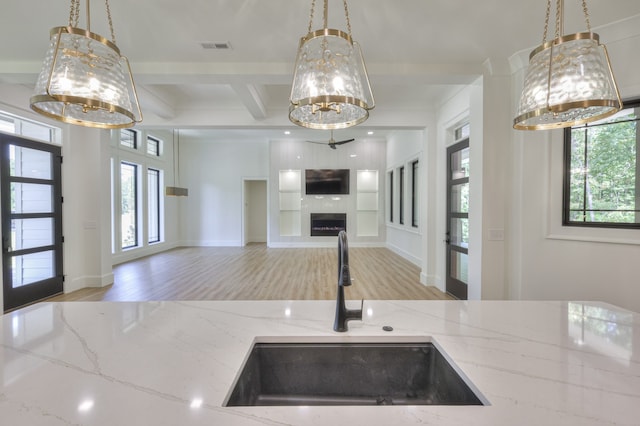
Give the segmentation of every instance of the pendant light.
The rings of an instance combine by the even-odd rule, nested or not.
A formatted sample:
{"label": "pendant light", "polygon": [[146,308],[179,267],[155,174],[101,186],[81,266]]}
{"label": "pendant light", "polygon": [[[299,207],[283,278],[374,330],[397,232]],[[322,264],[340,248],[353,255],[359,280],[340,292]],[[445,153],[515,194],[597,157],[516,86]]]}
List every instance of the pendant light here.
{"label": "pendant light", "polygon": [[69,22],[67,27],[55,27],[50,32],[50,44],[30,104],[33,110],[48,117],[64,122],[89,127],[112,129],[130,127],[143,120],[128,59],[121,55],[116,43],[108,0],[105,1],[107,14],[111,35],[111,41],[90,31],[90,1],[86,0],[86,29],[79,29],[80,0],[71,0]]}
{"label": "pendant light", "polygon": [[338,129],[350,127],[364,122],[369,117],[369,112],[375,105],[361,50],[359,44],[352,39],[351,28],[346,0],[343,0],[347,31],[328,28],[328,0],[324,0],[323,29],[312,31],[313,21],[316,1],[312,0],[311,11],[307,35],[301,38],[297,54],[290,100],[289,118],[294,124],[313,129]]}
{"label": "pendant light", "polygon": [[563,35],[563,0],[556,0],[555,39],[546,41],[552,0],[547,0],[545,25],[542,44],[531,52],[525,77],[523,90],[513,128],[521,130],[550,129],[568,127],[602,119],[615,113],[622,108],[622,104],[605,45],[599,42],[599,35],[592,32],[586,0],[582,0],[582,7],[584,14],[587,32]]}
{"label": "pendant light", "polygon": [[[180,182],[180,129],[173,129],[173,139],[172,143],[173,153],[173,180],[174,186],[166,186],[165,191],[165,196],[188,196],[188,188],[183,187],[179,186]],[[176,149],[177,151],[177,158],[176,155]]]}

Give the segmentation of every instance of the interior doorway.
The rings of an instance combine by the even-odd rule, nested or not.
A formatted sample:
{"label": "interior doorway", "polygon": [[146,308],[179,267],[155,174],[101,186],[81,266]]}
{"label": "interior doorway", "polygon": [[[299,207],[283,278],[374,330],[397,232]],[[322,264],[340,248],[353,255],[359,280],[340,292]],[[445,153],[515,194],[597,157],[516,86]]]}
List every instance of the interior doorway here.
{"label": "interior doorway", "polygon": [[446,217],[447,221],[446,242],[446,292],[459,299],[466,300],[468,293],[468,270],[469,212],[469,139],[466,138],[447,149],[447,208]]}
{"label": "interior doorway", "polygon": [[243,186],[243,227],[242,238],[243,246],[252,243],[266,243],[268,239],[268,225],[267,179],[245,179]]}

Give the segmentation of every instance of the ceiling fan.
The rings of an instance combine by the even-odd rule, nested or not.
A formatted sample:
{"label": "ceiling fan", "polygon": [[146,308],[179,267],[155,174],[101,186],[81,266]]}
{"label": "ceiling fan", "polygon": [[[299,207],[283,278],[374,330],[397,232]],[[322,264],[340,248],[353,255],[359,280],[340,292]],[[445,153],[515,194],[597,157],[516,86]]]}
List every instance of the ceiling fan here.
{"label": "ceiling fan", "polygon": [[317,144],[328,145],[330,148],[335,150],[337,145],[341,145],[356,140],[353,138],[349,139],[340,141],[335,141],[334,137],[333,136],[333,130],[331,130],[331,133],[330,138],[328,142],[308,141],[307,142],[313,143]]}

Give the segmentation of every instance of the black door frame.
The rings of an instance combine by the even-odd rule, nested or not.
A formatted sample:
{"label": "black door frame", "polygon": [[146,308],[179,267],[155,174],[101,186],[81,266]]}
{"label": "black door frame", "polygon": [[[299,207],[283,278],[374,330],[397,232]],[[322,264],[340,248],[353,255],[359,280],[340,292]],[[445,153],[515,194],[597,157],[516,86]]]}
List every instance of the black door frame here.
{"label": "black door frame", "polygon": [[[3,303],[3,311],[5,312],[63,292],[63,243],[62,228],[61,147],[55,145],[38,142],[13,135],[0,133],[0,207],[2,211],[2,225]],[[31,219],[33,218],[53,218],[53,244],[49,245],[17,250],[11,250],[11,224],[13,219]],[[9,150],[12,145],[51,153],[51,163],[52,179],[43,179],[11,176]],[[13,182],[20,183],[43,184],[52,186],[52,204],[51,212],[41,213],[11,213],[11,186]],[[13,272],[12,261],[13,257],[26,255],[45,251],[53,251],[53,276],[46,279],[15,288],[12,282]]]}
{"label": "black door frame", "polygon": [[461,218],[469,219],[469,213],[452,212],[452,201],[451,194],[453,186],[468,183],[469,176],[453,179],[452,172],[452,155],[469,147],[469,139],[467,138],[447,148],[447,181],[446,189],[447,193],[446,214],[446,292],[458,299],[465,300],[468,298],[468,284],[451,276],[451,264],[452,252],[457,252],[468,255],[468,248],[453,244],[451,240],[451,227],[452,219]]}

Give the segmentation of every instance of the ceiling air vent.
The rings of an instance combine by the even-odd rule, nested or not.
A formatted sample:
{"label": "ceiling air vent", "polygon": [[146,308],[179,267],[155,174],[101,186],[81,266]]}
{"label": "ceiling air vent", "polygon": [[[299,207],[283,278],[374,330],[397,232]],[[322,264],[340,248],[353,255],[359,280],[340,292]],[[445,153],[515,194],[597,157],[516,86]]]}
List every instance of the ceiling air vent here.
{"label": "ceiling air vent", "polygon": [[231,44],[227,41],[223,42],[202,42],[200,43],[203,49],[208,50],[227,50],[231,49]]}

